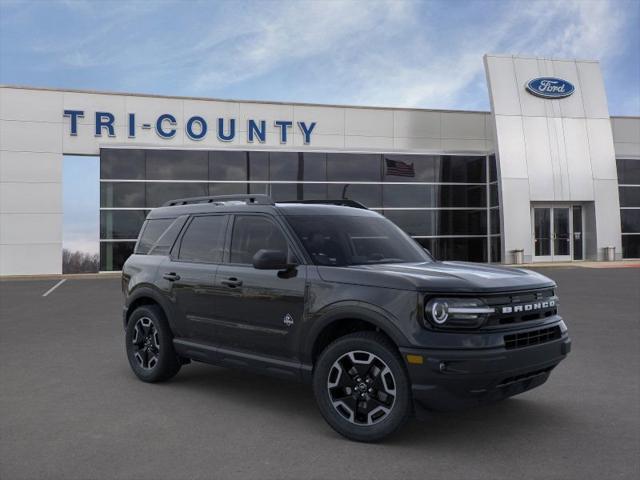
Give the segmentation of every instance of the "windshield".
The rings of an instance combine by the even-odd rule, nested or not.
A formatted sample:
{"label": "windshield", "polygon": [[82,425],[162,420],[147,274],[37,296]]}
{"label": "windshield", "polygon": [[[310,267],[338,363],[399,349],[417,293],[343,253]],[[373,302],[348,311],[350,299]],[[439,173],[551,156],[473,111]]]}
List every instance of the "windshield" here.
{"label": "windshield", "polygon": [[290,215],[287,219],[302,242],[307,251],[316,265],[335,266],[362,265],[388,263],[403,263],[431,261],[430,257],[416,242],[390,221],[382,217],[366,216],[326,215]]}

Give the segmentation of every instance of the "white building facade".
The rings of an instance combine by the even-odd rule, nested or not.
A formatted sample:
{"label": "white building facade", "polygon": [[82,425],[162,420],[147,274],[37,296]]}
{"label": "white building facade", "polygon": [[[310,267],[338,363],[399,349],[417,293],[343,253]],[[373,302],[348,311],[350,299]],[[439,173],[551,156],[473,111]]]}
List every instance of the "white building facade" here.
{"label": "white building facade", "polygon": [[140,225],[148,210],[174,197],[239,193],[269,193],[276,200],[351,198],[383,213],[442,259],[513,263],[519,250],[525,262],[603,260],[609,247],[614,247],[616,258],[640,258],[640,117],[610,117],[599,62],[488,55],[484,58],[491,103],[491,112],[380,108],[219,100],[0,86],[0,275],[62,273],[62,168],[64,155],[100,156],[101,270],[117,270],[132,248]]}

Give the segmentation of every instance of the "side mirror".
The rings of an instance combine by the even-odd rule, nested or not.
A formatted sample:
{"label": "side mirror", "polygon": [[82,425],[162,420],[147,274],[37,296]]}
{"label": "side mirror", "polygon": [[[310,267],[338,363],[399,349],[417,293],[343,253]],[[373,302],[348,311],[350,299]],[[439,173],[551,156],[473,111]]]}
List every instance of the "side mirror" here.
{"label": "side mirror", "polygon": [[274,250],[262,249],[257,251],[253,258],[253,264],[254,268],[264,270],[286,270],[292,266],[287,260],[287,256],[286,252],[279,250]]}

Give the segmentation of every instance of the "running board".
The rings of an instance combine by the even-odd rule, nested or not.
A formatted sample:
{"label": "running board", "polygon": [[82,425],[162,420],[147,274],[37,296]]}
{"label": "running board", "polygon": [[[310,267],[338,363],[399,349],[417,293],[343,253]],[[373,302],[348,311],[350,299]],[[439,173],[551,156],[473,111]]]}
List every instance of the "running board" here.
{"label": "running board", "polygon": [[181,356],[192,360],[225,367],[247,369],[255,372],[292,380],[307,381],[313,366],[297,362],[293,362],[266,356],[227,349],[211,345],[175,338],[173,341],[176,352]]}

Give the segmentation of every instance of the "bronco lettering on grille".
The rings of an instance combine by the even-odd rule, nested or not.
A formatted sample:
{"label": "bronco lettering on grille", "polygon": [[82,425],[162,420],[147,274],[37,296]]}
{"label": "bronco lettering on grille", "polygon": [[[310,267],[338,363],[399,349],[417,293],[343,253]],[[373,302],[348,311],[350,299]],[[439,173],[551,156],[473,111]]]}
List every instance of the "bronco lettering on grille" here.
{"label": "bronco lettering on grille", "polygon": [[501,308],[501,313],[504,314],[517,313],[534,311],[542,309],[551,308],[556,306],[556,300],[549,300],[547,301],[543,301],[532,303],[522,304],[510,306],[505,306]]}

